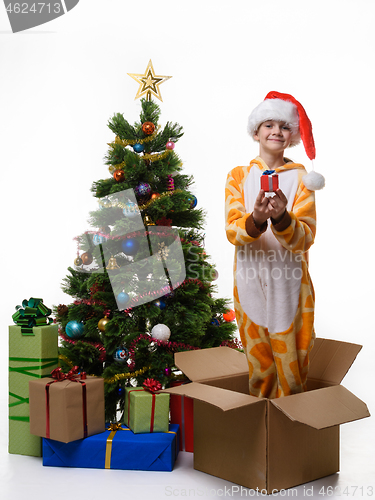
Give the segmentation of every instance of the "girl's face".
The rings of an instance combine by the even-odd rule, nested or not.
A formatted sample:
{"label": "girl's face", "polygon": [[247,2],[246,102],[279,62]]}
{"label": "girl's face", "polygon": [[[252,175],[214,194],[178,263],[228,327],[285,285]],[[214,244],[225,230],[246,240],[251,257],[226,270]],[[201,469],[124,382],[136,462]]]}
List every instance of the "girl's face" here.
{"label": "girl's face", "polygon": [[255,141],[259,141],[261,149],[264,151],[272,152],[276,154],[280,152],[285,150],[290,144],[292,139],[292,134],[290,129],[286,123],[281,121],[271,120],[262,123],[254,137]]}

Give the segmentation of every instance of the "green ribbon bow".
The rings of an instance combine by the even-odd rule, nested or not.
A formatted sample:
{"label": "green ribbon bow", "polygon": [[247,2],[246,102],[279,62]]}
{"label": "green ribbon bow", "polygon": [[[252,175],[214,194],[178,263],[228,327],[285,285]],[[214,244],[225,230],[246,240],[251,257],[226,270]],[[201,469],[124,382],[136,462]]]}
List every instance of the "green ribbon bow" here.
{"label": "green ribbon bow", "polygon": [[37,298],[31,298],[29,300],[25,299],[22,303],[22,306],[18,305],[16,307],[16,312],[12,316],[13,321],[15,322],[17,326],[21,326],[21,333],[24,335],[33,335],[33,326],[44,326],[53,322],[52,318],[47,317],[52,313],[52,310],[47,307],[43,304],[43,299]]}

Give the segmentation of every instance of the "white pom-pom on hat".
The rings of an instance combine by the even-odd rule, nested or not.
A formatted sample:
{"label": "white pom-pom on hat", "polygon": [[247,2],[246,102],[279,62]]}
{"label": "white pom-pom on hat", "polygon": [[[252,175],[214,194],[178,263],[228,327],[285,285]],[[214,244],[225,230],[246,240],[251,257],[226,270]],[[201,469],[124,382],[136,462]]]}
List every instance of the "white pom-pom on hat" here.
{"label": "white pom-pom on hat", "polygon": [[[310,160],[314,161],[316,153],[311,123],[302,105],[291,95],[281,93],[274,91],[270,91],[262,102],[255,108],[249,117],[248,122],[248,132],[253,138],[260,125],[266,121],[271,120],[283,121],[291,128],[292,134],[292,140],[290,146],[294,146],[302,140],[306,153]],[[318,190],[323,188],[325,184],[325,180],[323,176],[314,171],[314,165],[312,165],[312,171],[304,176],[302,179],[307,189],[312,190]]]}
{"label": "white pom-pom on hat", "polygon": [[302,181],[308,190],[314,191],[322,189],[325,185],[325,180],[324,176],[319,173],[315,172],[314,167],[310,172],[302,177]]}

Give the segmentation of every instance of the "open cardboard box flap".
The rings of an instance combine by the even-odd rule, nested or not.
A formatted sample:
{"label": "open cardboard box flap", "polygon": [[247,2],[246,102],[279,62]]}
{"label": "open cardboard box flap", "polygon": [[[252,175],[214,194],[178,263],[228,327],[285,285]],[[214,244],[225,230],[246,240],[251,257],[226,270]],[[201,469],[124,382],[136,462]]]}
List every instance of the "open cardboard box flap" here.
{"label": "open cardboard box flap", "polygon": [[292,420],[305,424],[317,429],[321,429],[364,418],[370,416],[368,409],[366,404],[341,385],[338,385],[317,390],[270,400],[272,404],[278,408]]}
{"label": "open cardboard box flap", "polygon": [[[317,338],[311,353],[310,362],[309,378],[326,382],[332,386],[269,401],[291,419],[310,426],[317,429],[321,429],[367,417],[369,413],[366,404],[339,384],[349,369],[361,349],[360,345],[326,339]],[[169,393],[183,395],[206,402],[226,411],[256,403],[264,400],[246,394],[209,385],[209,381],[233,377],[244,374],[248,374],[248,366],[245,354],[227,347],[219,347],[192,351],[186,351],[175,353],[175,365],[193,382],[181,386],[164,390]]]}
{"label": "open cardboard box flap", "polygon": [[[204,382],[210,380],[230,377],[248,373],[248,366],[245,354],[237,351],[228,347],[217,347],[208,349],[196,350],[193,355],[188,351],[179,352],[175,354],[175,365],[191,380],[197,382]],[[340,384],[346,374],[352,365],[362,346],[355,344],[327,339],[320,338],[316,338],[310,356],[309,379],[323,381],[329,384]]]}
{"label": "open cardboard box flap", "polygon": [[248,374],[248,366],[246,356],[242,353],[231,348],[222,346],[220,347],[204,349],[192,351],[175,352],[175,364],[192,382],[202,382],[213,379],[217,379],[225,377],[236,376],[240,374]]}
{"label": "open cardboard box flap", "polygon": [[310,364],[308,378],[312,380],[318,380],[326,382],[330,384],[340,384],[353,363],[362,346],[355,344],[327,339],[319,338],[315,338],[314,346],[310,354]]}
{"label": "open cardboard box flap", "polygon": [[199,383],[193,382],[164,390],[161,392],[167,392],[173,394],[183,395],[195,399],[214,405],[224,411],[232,410],[241,407],[261,402],[261,399],[253,396],[241,393]]}

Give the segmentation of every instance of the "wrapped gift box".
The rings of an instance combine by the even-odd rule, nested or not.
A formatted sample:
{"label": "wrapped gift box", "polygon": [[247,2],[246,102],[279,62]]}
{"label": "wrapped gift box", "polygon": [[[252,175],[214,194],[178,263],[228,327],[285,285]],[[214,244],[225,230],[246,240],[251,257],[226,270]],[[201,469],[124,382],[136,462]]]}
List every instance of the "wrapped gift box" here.
{"label": "wrapped gift box", "polygon": [[168,431],[169,421],[169,403],[170,399],[169,394],[155,394],[151,393],[142,387],[127,387],[125,390],[125,400],[124,423],[136,434],[141,433],[164,432]]}
{"label": "wrapped gift box", "polygon": [[42,441],[40,437],[30,434],[29,413],[29,380],[39,379],[49,376],[51,370],[57,367],[58,363],[58,325],[52,324],[39,327],[35,326],[29,331],[24,333],[20,330],[24,327],[13,325],[9,327],[9,453],[33,456],[42,456]]}
{"label": "wrapped gift box", "polygon": [[263,173],[261,177],[261,189],[262,189],[266,192],[275,192],[279,187],[278,178],[278,174],[275,173],[275,171],[270,170],[263,172]]}
{"label": "wrapped gift box", "polygon": [[102,433],[105,429],[104,386],[104,378],[88,376],[84,379],[79,379],[73,374],[69,374],[70,378],[59,380],[55,378],[48,378],[29,382],[30,432],[38,436],[49,438],[66,443],[98,433]]}
{"label": "wrapped gift box", "polygon": [[[179,425],[179,433],[180,451],[193,452],[194,450],[194,433],[193,435],[194,425],[193,413],[194,411],[194,400],[188,397],[171,394],[170,403],[170,422]],[[171,387],[175,387],[183,384],[187,382],[172,382]]]}
{"label": "wrapped gift box", "polygon": [[66,444],[48,439],[43,439],[43,466],[112,469],[154,471],[172,471],[179,451],[178,436],[178,425],[170,424],[168,432],[162,433],[155,433],[135,434],[128,428],[115,431],[108,430],[100,434]]}

